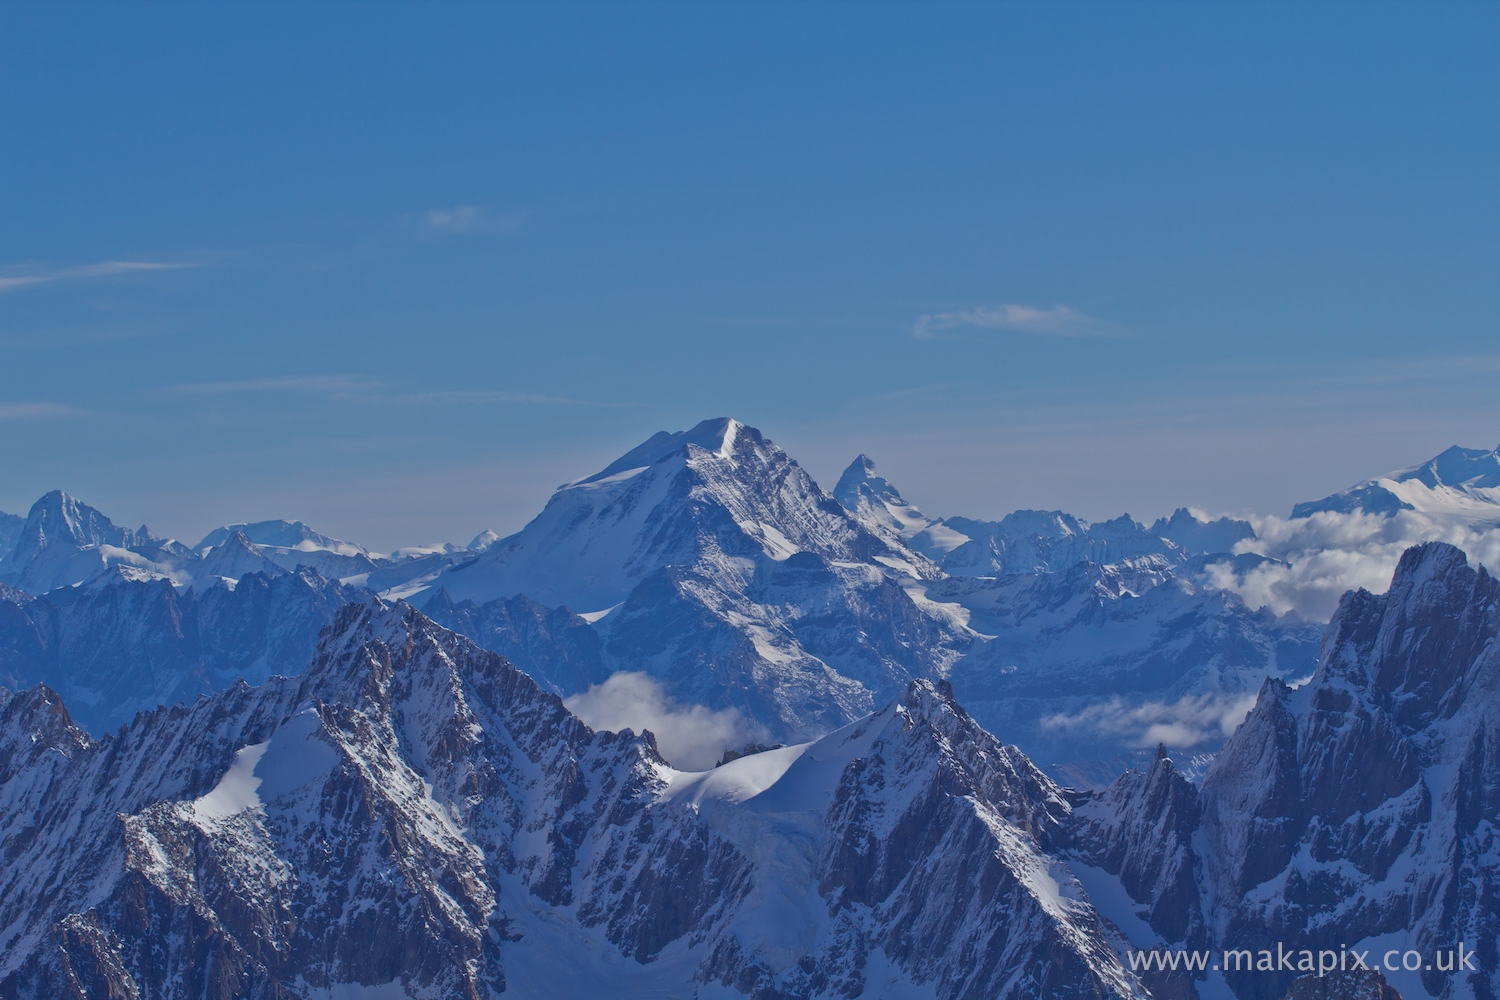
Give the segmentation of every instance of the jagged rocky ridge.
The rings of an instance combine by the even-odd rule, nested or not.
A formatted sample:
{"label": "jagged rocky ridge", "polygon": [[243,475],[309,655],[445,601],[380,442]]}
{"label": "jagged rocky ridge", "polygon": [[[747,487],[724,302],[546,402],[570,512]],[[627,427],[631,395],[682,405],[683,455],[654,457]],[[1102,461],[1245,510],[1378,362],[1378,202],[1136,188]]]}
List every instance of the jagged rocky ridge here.
{"label": "jagged rocky ridge", "polygon": [[[1430,543],[1404,553],[1387,594],[1347,593],[1327,630],[1316,675],[1297,690],[1268,678],[1253,710],[1211,764],[1198,793],[1161,753],[1146,774],[1126,774],[1104,793],[1083,798],[1076,812],[1073,857],[1108,871],[1147,912],[1151,932],[1162,941],[1256,950],[1289,941],[1307,948],[1412,948],[1429,957],[1463,943],[1475,957],[1475,970],[1385,972],[1403,995],[1487,999],[1500,995],[1500,865],[1500,642],[1500,584],[1451,545]],[[1229,974],[1227,983],[1241,1000],[1274,1000],[1287,992],[1292,974]]]}
{"label": "jagged rocky ridge", "polygon": [[882,710],[811,744],[746,756],[707,773],[678,773],[659,757],[650,735],[593,733],[522,672],[408,607],[372,601],[343,608],[301,676],[235,686],[189,706],[154,711],[99,741],[75,727],[57,694],[41,685],[0,702],[0,997],[326,997],[332,987],[395,985],[386,995],[604,997],[667,990],[677,994],[772,997],[884,995],[991,998],[1143,996],[1075,879],[1049,855],[1067,834],[1069,799],[1022,755],[981,731],[941,684],[917,680]]}

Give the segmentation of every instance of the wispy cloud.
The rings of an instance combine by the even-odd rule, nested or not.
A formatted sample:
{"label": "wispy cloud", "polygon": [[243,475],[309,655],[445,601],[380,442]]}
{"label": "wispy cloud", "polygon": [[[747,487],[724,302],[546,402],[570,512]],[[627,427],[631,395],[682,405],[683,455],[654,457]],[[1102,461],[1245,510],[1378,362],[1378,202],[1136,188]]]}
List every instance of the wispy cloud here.
{"label": "wispy cloud", "polygon": [[420,229],[426,235],[445,235],[510,232],[520,227],[520,220],[517,216],[498,213],[484,207],[472,205],[459,205],[449,208],[432,208],[421,214]]}
{"label": "wispy cloud", "polygon": [[1003,304],[990,307],[979,307],[963,311],[926,314],[919,317],[913,327],[913,335],[921,339],[936,339],[945,332],[965,328],[1014,331],[1032,334],[1074,338],[1086,336],[1118,336],[1119,328],[1113,324],[1089,316],[1062,305],[1045,308],[1015,304]]}
{"label": "wispy cloud", "polygon": [[500,391],[444,390],[390,396],[390,401],[395,403],[425,405],[439,405],[469,403],[522,403],[609,408],[628,408],[643,405],[638,403],[599,402],[551,395]]}
{"label": "wispy cloud", "polygon": [[1171,703],[1156,701],[1133,704],[1117,697],[1087,707],[1075,714],[1062,713],[1042,718],[1041,725],[1044,730],[1071,729],[1082,728],[1100,734],[1129,737],[1136,746],[1147,747],[1162,743],[1174,748],[1183,749],[1228,737],[1255,705],[1256,693],[1218,693],[1188,696]]}
{"label": "wispy cloud", "polygon": [[71,406],[53,402],[17,402],[15,403],[0,403],[0,421],[9,421],[28,420],[75,415],[82,412]]}
{"label": "wispy cloud", "polygon": [[199,265],[191,263],[178,262],[107,261],[65,268],[43,269],[9,268],[0,274],[0,293],[18,290],[50,282],[108,277],[136,273],[191,268]]}
{"label": "wispy cloud", "polygon": [[343,394],[374,391],[382,385],[379,381],[365,376],[349,375],[301,375],[272,378],[264,378],[178,385],[174,387],[175,391],[194,394],[214,394],[272,392],[305,392]]}
{"label": "wispy cloud", "polygon": [[174,391],[191,394],[210,395],[242,393],[287,392],[326,394],[335,399],[385,405],[446,405],[506,403],[611,408],[637,407],[642,404],[591,401],[553,395],[497,390],[440,390],[410,393],[392,393],[385,390],[385,383],[371,376],[352,374],[316,374],[175,385]]}

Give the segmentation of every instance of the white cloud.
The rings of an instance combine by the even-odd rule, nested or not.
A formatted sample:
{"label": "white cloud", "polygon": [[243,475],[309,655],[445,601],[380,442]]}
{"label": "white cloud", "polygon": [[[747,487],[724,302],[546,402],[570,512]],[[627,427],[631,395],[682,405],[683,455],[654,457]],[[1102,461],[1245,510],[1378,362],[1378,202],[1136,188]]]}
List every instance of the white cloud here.
{"label": "white cloud", "polygon": [[219,394],[223,393],[283,391],[324,392],[337,394],[370,391],[380,387],[381,382],[364,376],[350,375],[307,375],[179,385],[174,387],[177,392],[200,394]]}
{"label": "white cloud", "polygon": [[913,334],[920,339],[936,339],[943,332],[965,327],[982,329],[1009,330],[1033,334],[1068,337],[1111,335],[1119,331],[1114,325],[1088,316],[1062,305],[1046,308],[1016,304],[1003,304],[990,307],[977,307],[970,310],[921,315],[914,325]]}
{"label": "white cloud", "polygon": [[126,261],[106,261],[94,264],[47,270],[19,270],[15,268],[8,269],[11,273],[0,275],[0,292],[14,291],[50,282],[115,276],[125,274],[189,268],[198,266],[191,263],[173,263]]}
{"label": "white cloud", "polygon": [[18,402],[14,403],[0,403],[0,421],[21,420],[72,415],[80,412],[73,407],[55,402]]}
{"label": "white cloud", "polygon": [[1500,528],[1490,524],[1467,522],[1403,510],[1392,517],[1359,513],[1322,512],[1298,520],[1254,516],[1250,519],[1259,537],[1241,542],[1236,551],[1255,552],[1277,558],[1287,565],[1265,564],[1237,578],[1227,566],[1209,567],[1211,585],[1236,592],[1252,607],[1267,607],[1279,614],[1294,610],[1310,620],[1328,620],[1345,591],[1362,588],[1376,594],[1386,591],[1401,554],[1409,547],[1431,541],[1446,541],[1466,551],[1472,563],[1481,563],[1492,568],[1500,566]]}
{"label": "white cloud", "polygon": [[681,705],[667,695],[657,681],[646,673],[622,671],[614,674],[604,682],[565,700],[565,705],[589,726],[597,730],[617,731],[627,728],[637,731],[650,730],[655,736],[662,755],[677,768],[687,770],[707,770],[719,761],[725,748],[738,748],[762,735],[758,727],[733,708],[714,711],[700,705]]}
{"label": "white cloud", "polygon": [[498,233],[512,231],[520,226],[520,220],[515,216],[499,214],[480,206],[470,205],[458,205],[450,208],[434,208],[423,213],[420,219],[420,227],[424,233],[431,235],[451,235],[469,233]]}
{"label": "white cloud", "polygon": [[1083,728],[1102,734],[1129,737],[1137,747],[1150,747],[1163,743],[1172,748],[1186,749],[1211,741],[1218,741],[1228,737],[1254,706],[1257,697],[1255,693],[1189,695],[1172,703],[1155,701],[1132,705],[1117,697],[1088,707],[1073,715],[1061,713],[1041,719],[1042,729],[1064,729]]}

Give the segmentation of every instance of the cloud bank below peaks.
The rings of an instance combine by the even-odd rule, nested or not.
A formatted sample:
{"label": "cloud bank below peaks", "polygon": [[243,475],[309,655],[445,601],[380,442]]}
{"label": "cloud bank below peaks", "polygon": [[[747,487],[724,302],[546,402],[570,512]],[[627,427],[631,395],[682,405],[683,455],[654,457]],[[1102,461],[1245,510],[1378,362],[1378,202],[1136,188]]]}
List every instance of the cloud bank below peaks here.
{"label": "cloud bank below peaks", "polygon": [[1189,749],[1205,743],[1221,741],[1229,736],[1254,706],[1257,695],[1252,693],[1210,693],[1184,697],[1174,702],[1154,701],[1133,704],[1118,697],[1089,706],[1074,714],[1060,713],[1041,719],[1042,730],[1067,730],[1080,728],[1100,734],[1134,737],[1134,746],[1145,748],[1163,744],[1174,749]]}
{"label": "cloud bank below peaks", "polygon": [[1465,551],[1472,563],[1493,569],[1500,565],[1500,526],[1482,522],[1469,522],[1412,511],[1401,511],[1392,516],[1361,513],[1320,512],[1305,518],[1249,517],[1258,537],[1237,544],[1236,553],[1253,552],[1281,561],[1264,563],[1239,575],[1227,563],[1206,567],[1210,585],[1237,593],[1250,607],[1265,607],[1280,615],[1293,610],[1309,620],[1328,620],[1346,591],[1361,588],[1377,594],[1387,590],[1400,556],[1407,548],[1430,541],[1446,541]]}
{"label": "cloud bank below peaks", "polygon": [[660,752],[675,768],[689,771],[710,769],[721,759],[725,748],[737,748],[762,736],[761,729],[733,708],[714,711],[699,705],[683,705],[666,695],[660,684],[647,673],[624,671],[613,674],[605,681],[565,700],[565,706],[594,730],[617,731],[628,728],[638,732],[649,730],[655,735]]}

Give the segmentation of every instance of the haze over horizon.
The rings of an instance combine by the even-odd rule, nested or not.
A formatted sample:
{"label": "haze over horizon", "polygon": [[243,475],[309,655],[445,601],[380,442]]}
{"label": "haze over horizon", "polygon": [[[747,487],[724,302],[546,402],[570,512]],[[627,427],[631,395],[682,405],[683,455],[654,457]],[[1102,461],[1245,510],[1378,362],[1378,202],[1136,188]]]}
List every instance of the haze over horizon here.
{"label": "haze over horizon", "polygon": [[376,548],[514,531],[539,511],[556,484],[595,472],[651,434],[727,414],[762,429],[828,488],[860,451],[929,515],[993,518],[1023,507],[1150,520],[1177,507],[1272,514],[1459,445],[1492,448],[1499,439],[1496,264],[1500,9],[1491,6],[1299,5],[1292,31],[1283,8],[1061,5],[820,7],[703,5],[528,7],[0,7],[4,199],[0,249],[0,510],[21,514],[42,492],[61,487],[123,522],[194,540],[219,523],[286,517]]}

